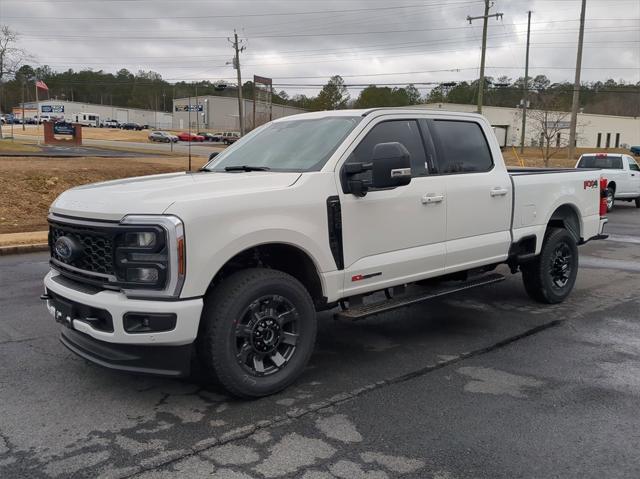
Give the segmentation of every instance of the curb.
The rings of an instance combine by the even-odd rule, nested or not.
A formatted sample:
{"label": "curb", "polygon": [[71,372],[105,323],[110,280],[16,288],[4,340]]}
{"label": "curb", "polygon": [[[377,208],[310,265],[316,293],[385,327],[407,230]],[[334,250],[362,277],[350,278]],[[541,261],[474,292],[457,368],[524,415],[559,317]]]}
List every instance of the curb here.
{"label": "curb", "polygon": [[0,256],[1,256],[30,253],[33,252],[37,252],[48,251],[49,247],[47,243],[39,243],[35,244],[29,244],[8,246],[4,246],[0,247]]}

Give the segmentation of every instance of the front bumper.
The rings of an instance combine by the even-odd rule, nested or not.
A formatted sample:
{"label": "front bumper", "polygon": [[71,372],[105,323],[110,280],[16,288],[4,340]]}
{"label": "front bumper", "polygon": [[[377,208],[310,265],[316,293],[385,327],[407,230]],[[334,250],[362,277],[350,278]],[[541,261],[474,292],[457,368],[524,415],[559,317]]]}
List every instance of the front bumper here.
{"label": "front bumper", "polygon": [[60,340],[64,346],[79,356],[94,363],[107,368],[135,374],[144,374],[174,377],[184,377],[189,375],[192,350],[192,344],[176,346],[163,346],[159,345],[145,346],[126,344],[116,344],[99,341],[83,333],[64,327],[60,335]]}
{"label": "front bumper", "polygon": [[[196,340],[203,303],[202,298],[186,300],[170,301],[128,299],[124,293],[106,290],[93,291],[85,288],[77,287],[67,281],[63,281],[58,272],[51,270],[44,279],[45,292],[79,306],[75,310],[80,312],[68,321],[68,326],[62,330],[61,339],[64,345],[77,354],[98,364],[115,369],[132,372],[179,376],[188,374],[188,365],[192,343]],[[171,313],[176,315],[176,324],[172,330],[140,333],[125,332],[123,320],[125,313]],[[93,326],[89,318],[83,318],[84,311],[105,311],[110,317],[109,330],[101,330]],[[51,300],[47,299],[47,308],[54,318],[56,312]]]}

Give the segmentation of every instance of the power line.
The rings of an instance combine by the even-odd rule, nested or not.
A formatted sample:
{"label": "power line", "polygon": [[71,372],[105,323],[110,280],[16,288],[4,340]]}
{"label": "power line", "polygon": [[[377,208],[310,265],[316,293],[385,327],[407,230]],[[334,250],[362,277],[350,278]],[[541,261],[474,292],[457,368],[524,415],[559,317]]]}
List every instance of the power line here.
{"label": "power line", "polygon": [[[43,19],[50,20],[120,20],[150,20],[183,19],[238,18],[255,17],[280,16],[287,16],[347,13],[395,10],[409,8],[418,8],[428,6],[439,6],[440,2],[428,4],[415,4],[409,5],[359,8],[355,9],[325,10],[301,12],[271,12],[249,13],[226,15],[222,14],[208,15],[184,16],[177,15],[165,16],[126,16],[128,17],[116,16],[86,17],[52,16],[43,17]],[[32,16],[9,16],[5,15],[4,18],[13,19],[26,19],[33,20]],[[456,2],[449,2],[449,4],[471,4],[476,2],[467,0]]]}

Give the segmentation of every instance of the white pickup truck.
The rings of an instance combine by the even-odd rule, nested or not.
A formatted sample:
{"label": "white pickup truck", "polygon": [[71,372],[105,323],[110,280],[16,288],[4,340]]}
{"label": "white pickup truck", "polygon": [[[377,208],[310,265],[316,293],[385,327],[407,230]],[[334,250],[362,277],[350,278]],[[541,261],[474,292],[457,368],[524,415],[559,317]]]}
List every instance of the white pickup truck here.
{"label": "white pickup truck", "polygon": [[61,342],[72,351],[93,362],[123,371],[179,376],[189,374],[192,356],[231,393],[245,397],[265,396],[287,387],[301,374],[313,350],[316,333],[316,312],[334,308],[340,319],[354,320],[442,295],[500,281],[505,277],[492,271],[500,264],[508,264],[512,273],[522,270],[525,289],[533,299],[547,304],[563,301],[573,288],[578,268],[578,245],[601,237],[606,222],[599,170],[522,169],[508,172],[490,124],[480,115],[413,109],[371,109],[318,112],[278,119],[251,132],[197,171],[118,180],[73,188],[59,196],[49,209],[51,269],[44,280],[46,305],[61,327]]}
{"label": "white pickup truck", "polygon": [[615,200],[630,201],[635,201],[636,208],[640,208],[640,167],[632,156],[624,154],[608,153],[591,153],[581,155],[576,165],[576,168],[596,168],[604,170],[601,175],[608,180],[608,184],[606,193],[607,197],[607,211],[611,211],[614,206]]}

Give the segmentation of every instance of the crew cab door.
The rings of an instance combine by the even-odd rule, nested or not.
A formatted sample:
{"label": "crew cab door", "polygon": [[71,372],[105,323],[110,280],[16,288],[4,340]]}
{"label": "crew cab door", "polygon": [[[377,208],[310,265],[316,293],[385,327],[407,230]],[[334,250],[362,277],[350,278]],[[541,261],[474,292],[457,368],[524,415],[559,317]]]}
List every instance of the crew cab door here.
{"label": "crew cab door", "polygon": [[507,258],[511,240],[512,185],[497,144],[488,140],[491,130],[472,120],[438,119],[428,122],[435,144],[438,167],[446,186],[447,195],[446,208],[446,256],[445,273],[453,272],[502,261]]}
{"label": "crew cab door", "polygon": [[[390,115],[375,120],[354,143],[336,172],[342,213],[343,252],[344,256],[344,290],[346,295],[395,285],[441,274],[444,268],[445,250],[444,240],[445,234],[446,190],[444,182],[439,176],[432,176],[434,150],[429,134],[415,118]],[[376,190],[371,188],[363,198],[345,191],[345,181],[341,174],[345,163],[367,163],[372,161],[373,148],[377,143],[400,142],[410,153],[412,178],[410,184],[390,189]],[[370,172],[361,174],[365,180]]]}

